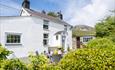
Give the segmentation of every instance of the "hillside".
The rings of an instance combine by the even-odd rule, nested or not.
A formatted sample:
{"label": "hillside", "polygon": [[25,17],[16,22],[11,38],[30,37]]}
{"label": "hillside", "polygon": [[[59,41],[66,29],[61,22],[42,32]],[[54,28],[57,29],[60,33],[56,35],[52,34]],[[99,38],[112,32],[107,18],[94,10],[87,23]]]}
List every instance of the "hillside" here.
{"label": "hillside", "polygon": [[73,29],[72,31],[73,35],[73,37],[78,36],[91,35],[95,35],[95,29],[92,27],[85,25],[76,25]]}

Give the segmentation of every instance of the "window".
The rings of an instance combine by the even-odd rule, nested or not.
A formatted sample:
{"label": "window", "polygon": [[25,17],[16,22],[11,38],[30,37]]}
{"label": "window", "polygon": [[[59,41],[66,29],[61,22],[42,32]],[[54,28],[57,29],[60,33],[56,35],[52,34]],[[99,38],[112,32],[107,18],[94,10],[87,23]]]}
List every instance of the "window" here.
{"label": "window", "polygon": [[64,30],[67,31],[67,25],[64,25]]}
{"label": "window", "polygon": [[48,30],[49,28],[49,21],[45,20],[44,19],[43,29]]}
{"label": "window", "polygon": [[43,40],[43,44],[44,46],[48,45],[48,40],[46,39]]}
{"label": "window", "polygon": [[83,42],[87,42],[93,38],[91,37],[83,37]]}
{"label": "window", "polygon": [[58,35],[56,35],[56,40],[58,40]]}
{"label": "window", "polygon": [[48,34],[44,34],[44,38],[48,38]]}
{"label": "window", "polygon": [[6,37],[6,43],[9,44],[20,44],[21,42],[21,35],[19,34],[7,34]]}
{"label": "window", "polygon": [[43,36],[44,40],[43,38],[43,44],[44,46],[48,45],[48,40],[49,36],[48,33],[44,33]]}

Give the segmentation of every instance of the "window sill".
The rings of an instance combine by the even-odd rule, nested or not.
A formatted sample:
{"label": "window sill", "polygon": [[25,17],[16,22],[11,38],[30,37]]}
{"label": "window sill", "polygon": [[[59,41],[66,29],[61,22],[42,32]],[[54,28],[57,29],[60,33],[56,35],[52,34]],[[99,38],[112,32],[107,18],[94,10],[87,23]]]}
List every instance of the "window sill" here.
{"label": "window sill", "polygon": [[47,31],[51,31],[48,29],[43,29],[43,30]]}
{"label": "window sill", "polygon": [[4,45],[8,46],[12,46],[23,45],[20,43],[7,43]]}
{"label": "window sill", "polygon": [[44,45],[44,47],[48,47],[50,45]]}

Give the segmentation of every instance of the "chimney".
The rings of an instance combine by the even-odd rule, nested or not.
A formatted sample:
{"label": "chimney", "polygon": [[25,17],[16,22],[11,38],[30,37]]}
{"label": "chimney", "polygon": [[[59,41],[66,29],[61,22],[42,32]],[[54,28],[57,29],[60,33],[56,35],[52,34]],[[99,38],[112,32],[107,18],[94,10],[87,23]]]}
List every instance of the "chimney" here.
{"label": "chimney", "polygon": [[58,12],[57,13],[57,14],[59,18],[59,19],[63,20],[63,16],[61,12],[62,11]]}
{"label": "chimney", "polygon": [[28,0],[24,0],[22,4],[22,7],[25,8],[30,9],[30,1]]}
{"label": "chimney", "polygon": [[46,14],[46,11],[44,10],[41,11],[43,12],[41,13]]}

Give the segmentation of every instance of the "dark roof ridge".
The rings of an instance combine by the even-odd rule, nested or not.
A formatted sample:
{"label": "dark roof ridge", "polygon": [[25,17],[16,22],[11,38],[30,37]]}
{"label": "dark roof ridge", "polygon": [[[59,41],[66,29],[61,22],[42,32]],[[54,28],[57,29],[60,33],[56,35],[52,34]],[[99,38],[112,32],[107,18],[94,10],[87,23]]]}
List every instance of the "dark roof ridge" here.
{"label": "dark roof ridge", "polygon": [[47,14],[44,14],[34,10],[30,9],[23,8],[31,15],[29,16],[38,16],[49,19],[49,20],[62,23],[65,25],[66,25],[73,26],[60,19],[52,16],[48,16]]}

